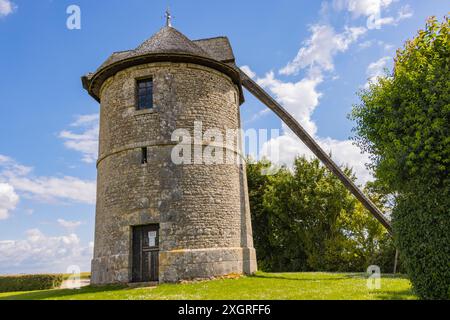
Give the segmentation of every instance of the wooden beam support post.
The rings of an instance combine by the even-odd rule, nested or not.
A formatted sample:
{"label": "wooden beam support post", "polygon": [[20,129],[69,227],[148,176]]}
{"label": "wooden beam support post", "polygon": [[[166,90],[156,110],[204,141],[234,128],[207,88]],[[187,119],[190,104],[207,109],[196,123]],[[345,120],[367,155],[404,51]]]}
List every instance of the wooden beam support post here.
{"label": "wooden beam support post", "polygon": [[254,81],[249,77],[243,71],[239,69],[241,75],[242,85],[259,100],[276,114],[305,144],[316,156],[344,185],[364,206],[392,235],[392,228],[390,223],[379,209],[375,205],[354,183],[350,178],[346,176],[340,168],[303,128],[288,112]]}

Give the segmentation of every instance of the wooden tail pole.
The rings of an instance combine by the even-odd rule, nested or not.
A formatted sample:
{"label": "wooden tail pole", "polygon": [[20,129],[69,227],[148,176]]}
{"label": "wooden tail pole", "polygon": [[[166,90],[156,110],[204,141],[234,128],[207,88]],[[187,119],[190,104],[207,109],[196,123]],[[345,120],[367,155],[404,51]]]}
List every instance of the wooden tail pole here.
{"label": "wooden tail pole", "polygon": [[399,252],[398,249],[396,249],[395,254],[394,263],[394,267],[393,274],[395,275],[397,273],[398,259]]}
{"label": "wooden tail pole", "polygon": [[305,144],[328,169],[335,174],[335,175],[344,185],[364,206],[388,231],[392,235],[392,228],[390,223],[379,209],[375,205],[354,183],[339,167],[303,128],[288,112],[254,81],[241,70],[239,70],[241,75],[242,85],[259,100],[276,114]]}

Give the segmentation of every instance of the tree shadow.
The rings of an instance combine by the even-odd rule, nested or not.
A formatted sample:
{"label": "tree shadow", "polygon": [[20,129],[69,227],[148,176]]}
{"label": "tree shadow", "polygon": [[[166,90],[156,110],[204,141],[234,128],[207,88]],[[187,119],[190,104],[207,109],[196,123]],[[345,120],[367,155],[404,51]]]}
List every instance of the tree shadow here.
{"label": "tree shadow", "polygon": [[126,286],[122,285],[110,285],[106,286],[89,286],[83,287],[79,289],[54,289],[48,290],[32,291],[24,293],[15,293],[13,292],[9,295],[0,296],[0,300],[37,300],[50,299],[61,298],[85,294],[108,292],[120,291],[126,289],[130,289]]}
{"label": "tree shadow", "polygon": [[384,300],[406,300],[417,299],[414,294],[412,290],[404,290],[400,291],[392,290],[386,290],[382,291],[377,291],[370,294],[374,294],[377,298]]}
{"label": "tree shadow", "polygon": [[[290,277],[288,272],[286,275],[279,275],[267,273],[262,274],[258,273],[251,276],[251,277],[255,278],[270,279],[278,279],[298,281],[309,281],[307,282],[316,281],[335,281],[353,279],[366,279],[366,277],[362,274],[357,273],[353,274],[340,274],[337,276],[333,277],[313,278],[315,277],[307,278],[302,278],[299,276],[296,277],[294,272]],[[326,275],[326,273],[322,274]]]}

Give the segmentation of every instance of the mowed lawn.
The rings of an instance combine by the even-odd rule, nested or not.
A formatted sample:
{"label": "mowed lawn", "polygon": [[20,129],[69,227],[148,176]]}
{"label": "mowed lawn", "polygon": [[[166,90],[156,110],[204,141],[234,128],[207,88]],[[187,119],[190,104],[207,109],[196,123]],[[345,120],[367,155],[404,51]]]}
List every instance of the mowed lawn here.
{"label": "mowed lawn", "polygon": [[339,299],[373,300],[378,299],[416,299],[411,289],[411,285],[408,279],[401,277],[383,276],[381,280],[381,290],[369,290],[366,285],[367,280],[364,274],[311,273],[268,273],[258,272],[256,275],[234,279],[225,279],[177,284],[165,284],[150,288],[131,288],[127,286],[87,287],[76,290],[60,289],[28,292],[0,293],[0,300],[9,299],[39,299],[76,300],[101,300],[108,299],[131,300],[141,299],[154,300],[216,300],[220,299],[235,300],[281,299],[285,300],[292,299],[296,300]]}

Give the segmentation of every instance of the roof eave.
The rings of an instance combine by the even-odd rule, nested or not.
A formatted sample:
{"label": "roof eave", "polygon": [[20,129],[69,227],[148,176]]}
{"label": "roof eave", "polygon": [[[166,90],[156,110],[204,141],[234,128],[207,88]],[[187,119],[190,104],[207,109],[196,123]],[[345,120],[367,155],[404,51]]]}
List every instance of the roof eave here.
{"label": "roof eave", "polygon": [[122,70],[135,66],[147,63],[158,62],[181,62],[197,64],[213,68],[229,76],[234,83],[238,86],[240,99],[239,103],[241,104],[245,101],[244,98],[241,80],[239,72],[233,66],[210,58],[188,54],[176,53],[152,53],[128,58],[114,62],[101,68],[94,73],[86,75],[81,78],[83,86],[96,101],[100,102],[100,89],[103,83],[110,77]]}

